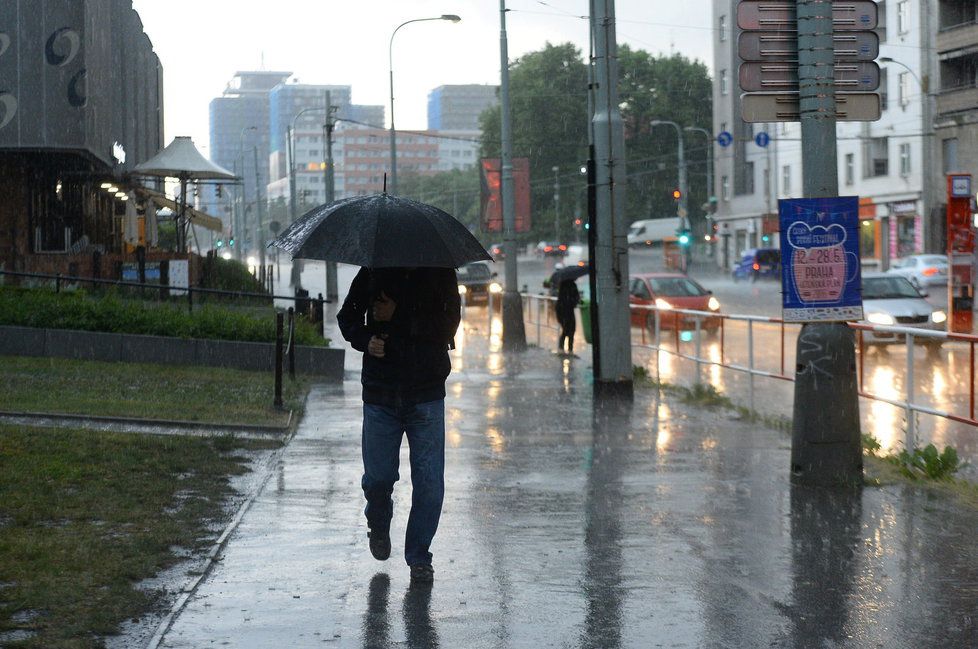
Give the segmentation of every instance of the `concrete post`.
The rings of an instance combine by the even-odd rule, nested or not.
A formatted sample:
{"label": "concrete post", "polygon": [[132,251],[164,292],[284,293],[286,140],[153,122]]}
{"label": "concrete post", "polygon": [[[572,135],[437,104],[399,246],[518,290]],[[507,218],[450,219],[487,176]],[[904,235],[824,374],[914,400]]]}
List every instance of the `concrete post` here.
{"label": "concrete post", "polygon": [[[820,486],[858,485],[862,480],[862,456],[857,389],[854,333],[845,322],[833,323],[805,323],[798,338],[792,427],[791,478],[793,483]],[[803,177],[804,196],[810,198],[838,196],[838,175],[835,107],[832,0],[798,0],[797,9]]]}
{"label": "concrete post", "polygon": [[633,386],[628,290],[628,275],[627,222],[625,214],[625,157],[623,124],[619,107],[618,86],[618,67],[614,0],[593,0],[595,60],[595,103],[592,123],[594,131],[594,179],[595,183],[594,254],[591,259],[595,272],[596,293],[592,300],[592,314],[596,309],[600,315],[600,326],[598,331],[600,363],[595,364],[594,383],[595,395],[631,398]]}
{"label": "concrete post", "polygon": [[503,348],[508,351],[523,351],[527,347],[523,317],[522,299],[518,291],[516,230],[515,225],[515,198],[513,180],[512,155],[511,110],[509,94],[508,48],[506,30],[506,13],[505,0],[500,0],[500,50],[501,72],[500,100],[502,149],[501,154],[501,187],[504,228],[505,270],[505,288],[502,306]]}
{"label": "concrete post", "polygon": [[[325,203],[329,204],[335,201],[335,173],[333,157],[333,141],[332,137],[335,126],[335,121],[333,116],[337,109],[331,102],[331,92],[327,90],[325,94],[326,114],[324,122],[324,146],[326,151],[324,176],[325,186]],[[336,262],[326,261],[325,266],[327,299],[334,302],[338,300],[338,268]]]}

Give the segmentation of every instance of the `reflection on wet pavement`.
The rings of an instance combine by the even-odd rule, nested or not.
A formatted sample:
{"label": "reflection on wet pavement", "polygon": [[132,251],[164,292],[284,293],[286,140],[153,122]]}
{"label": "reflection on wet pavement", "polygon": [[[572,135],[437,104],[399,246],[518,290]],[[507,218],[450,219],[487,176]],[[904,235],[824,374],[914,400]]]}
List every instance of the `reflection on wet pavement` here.
{"label": "reflection on wet pavement", "polygon": [[165,637],[162,647],[421,647],[481,648],[810,647],[962,648],[978,646],[978,545],[973,541],[978,516],[941,497],[908,487],[867,488],[861,491],[806,491],[789,487],[789,438],[755,424],[731,420],[729,411],[693,407],[649,389],[638,389],[634,405],[593,408],[587,358],[565,360],[538,349],[512,359],[498,352],[484,331],[472,326],[455,352],[457,370],[448,384],[446,502],[434,546],[435,584],[429,589],[412,589],[400,554],[410,498],[408,474],[396,485],[392,559],[380,564],[369,556],[362,517],[359,446],[361,405],[356,374],[340,386],[315,388],[306,416],[272,480],[244,518],[217,565]]}

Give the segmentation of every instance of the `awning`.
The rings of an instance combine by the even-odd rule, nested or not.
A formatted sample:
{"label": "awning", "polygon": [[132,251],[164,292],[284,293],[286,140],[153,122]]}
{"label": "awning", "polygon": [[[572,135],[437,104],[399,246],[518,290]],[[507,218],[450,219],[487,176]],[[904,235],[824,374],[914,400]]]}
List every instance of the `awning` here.
{"label": "awning", "polygon": [[[188,205],[186,209],[186,215],[191,225],[198,226],[216,232],[222,232],[224,228],[222,220],[193,208]],[[145,200],[151,200],[159,207],[166,207],[173,211],[174,214],[179,214],[180,210],[178,203],[159,192],[142,187],[135,187],[134,189],[139,196]]]}

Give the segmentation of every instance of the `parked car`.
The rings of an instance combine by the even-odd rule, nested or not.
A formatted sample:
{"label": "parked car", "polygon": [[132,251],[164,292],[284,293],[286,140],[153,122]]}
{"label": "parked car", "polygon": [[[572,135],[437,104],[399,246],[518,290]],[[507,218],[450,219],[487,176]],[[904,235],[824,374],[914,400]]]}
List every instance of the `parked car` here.
{"label": "parked car", "polygon": [[458,269],[457,274],[460,295],[462,295],[467,305],[478,303],[488,303],[488,293],[501,294],[502,286],[494,280],[497,274],[492,272],[488,263],[479,261],[467,264]]}
{"label": "parked car", "polygon": [[489,246],[488,251],[492,256],[495,260],[505,260],[505,251],[503,243],[494,243]]}
{"label": "parked car", "polygon": [[564,256],[567,251],[567,244],[549,241],[540,241],[535,248],[535,253],[539,256]]}
{"label": "parked car", "polygon": [[[887,273],[864,273],[862,277],[862,297],[866,323],[879,325],[908,327],[940,331],[945,331],[947,315],[943,310],[936,308],[925,300],[926,293],[922,293],[904,277]],[[906,342],[903,334],[863,331],[863,341],[869,344],[882,345]],[[922,337],[914,340],[934,348],[939,348],[942,340]]]}
{"label": "parked car", "polygon": [[926,254],[903,257],[893,261],[887,273],[905,277],[916,288],[931,286],[946,286],[948,274],[948,263],[946,255]]}
{"label": "parked car", "polygon": [[781,270],[781,259],[780,250],[771,248],[754,248],[745,250],[739,261],[735,263],[732,273],[734,281],[745,279],[755,281],[759,278],[765,277],[780,278]]}
{"label": "parked car", "polygon": [[[630,305],[657,305],[660,309],[660,330],[673,329],[694,330],[696,326],[696,316],[668,312],[673,309],[684,309],[716,313],[720,311],[720,303],[712,293],[694,280],[684,275],[676,273],[646,273],[631,276],[629,285]],[[631,309],[631,322],[633,326],[645,327],[653,332],[655,328],[655,312],[644,309]],[[713,333],[720,327],[721,319],[708,317],[700,321],[700,329]]]}

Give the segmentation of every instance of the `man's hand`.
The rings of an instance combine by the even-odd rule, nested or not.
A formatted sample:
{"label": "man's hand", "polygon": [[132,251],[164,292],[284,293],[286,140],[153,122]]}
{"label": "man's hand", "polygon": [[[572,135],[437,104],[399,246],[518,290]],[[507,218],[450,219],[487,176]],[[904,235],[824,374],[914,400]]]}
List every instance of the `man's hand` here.
{"label": "man's hand", "polygon": [[385,357],[385,339],[374,335],[369,341],[367,350],[370,355],[380,359]]}
{"label": "man's hand", "polygon": [[372,307],[372,312],[373,320],[379,322],[390,322],[396,308],[396,303],[382,291],[380,297],[375,300]]}

